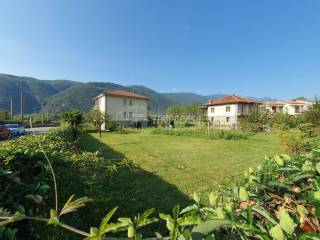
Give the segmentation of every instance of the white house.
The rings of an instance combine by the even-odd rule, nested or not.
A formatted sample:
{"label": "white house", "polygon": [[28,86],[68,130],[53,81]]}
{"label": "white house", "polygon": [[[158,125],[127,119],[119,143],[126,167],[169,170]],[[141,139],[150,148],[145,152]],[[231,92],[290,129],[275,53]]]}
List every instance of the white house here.
{"label": "white house", "polygon": [[230,95],[214,100],[209,100],[208,103],[204,104],[204,109],[205,107],[208,119],[212,124],[220,126],[236,126],[236,125],[241,117],[246,114],[252,109],[260,103],[252,99],[247,98],[234,95]]}
{"label": "white house", "polygon": [[265,102],[263,105],[266,109],[273,113],[286,113],[290,115],[297,115],[302,114],[313,104],[311,101],[299,100],[275,100],[277,101],[273,101]]}
{"label": "white house", "polygon": [[[103,93],[94,98],[95,108],[104,114],[106,114],[111,121],[121,122],[126,126],[145,127],[148,123],[148,102],[149,98],[145,96],[137,94],[136,93],[122,90],[115,90],[115,91]],[[103,124],[102,129],[105,130],[105,126]]]}

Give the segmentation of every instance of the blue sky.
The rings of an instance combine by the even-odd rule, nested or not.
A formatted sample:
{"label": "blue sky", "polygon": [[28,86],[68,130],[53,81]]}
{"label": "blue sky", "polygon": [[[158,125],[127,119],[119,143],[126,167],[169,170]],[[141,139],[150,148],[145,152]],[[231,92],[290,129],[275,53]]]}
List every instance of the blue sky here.
{"label": "blue sky", "polygon": [[62,1],[30,0],[26,1],[0,0],[0,72],[35,77],[42,79],[67,79],[83,81],[99,81],[112,82],[126,85],[135,84],[144,85],[161,92],[193,92],[202,94],[219,93],[236,93],[242,95],[259,97],[268,96],[279,98],[291,98],[299,96],[315,97],[320,93],[320,1],[316,0],[300,1],[296,0],[233,0],[203,0],[199,1],[161,0],[116,0],[86,1],[74,0]]}

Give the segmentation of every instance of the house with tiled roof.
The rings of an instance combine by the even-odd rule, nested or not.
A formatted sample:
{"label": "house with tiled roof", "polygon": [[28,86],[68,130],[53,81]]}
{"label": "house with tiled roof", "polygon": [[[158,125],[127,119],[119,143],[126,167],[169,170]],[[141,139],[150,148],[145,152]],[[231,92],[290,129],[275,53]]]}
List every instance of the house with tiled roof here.
{"label": "house with tiled roof", "polygon": [[313,103],[311,101],[295,99],[293,100],[283,100],[269,101],[264,103],[263,106],[272,113],[285,113],[291,115],[299,115],[304,113]]}
{"label": "house with tiled roof", "polygon": [[208,121],[215,125],[222,126],[236,126],[240,118],[246,114],[252,109],[256,106],[260,104],[260,103],[252,99],[244,97],[233,95],[229,95],[218,99],[213,100],[209,100],[203,107],[206,111],[207,117],[208,117]]}
{"label": "house with tiled roof", "polygon": [[[109,92],[105,92],[97,96],[94,100],[94,108],[98,110],[107,116],[109,120],[117,122],[121,122],[124,126],[129,127],[129,126],[136,127],[143,127],[147,126],[148,122],[148,102],[149,98],[145,96],[136,93],[123,90],[117,90]],[[102,127],[103,131],[105,128],[105,124]]]}

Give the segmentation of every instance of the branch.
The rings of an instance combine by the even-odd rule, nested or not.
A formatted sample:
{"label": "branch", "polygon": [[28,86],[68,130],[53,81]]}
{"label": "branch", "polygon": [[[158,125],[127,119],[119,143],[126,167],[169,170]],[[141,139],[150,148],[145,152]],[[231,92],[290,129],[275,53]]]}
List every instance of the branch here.
{"label": "branch", "polygon": [[[57,184],[55,176],[54,170],[50,161],[47,155],[44,150],[40,140],[40,137],[38,143],[40,149],[44,156],[49,166],[53,179],[54,185],[55,201],[55,209],[57,213],[58,211],[58,195]],[[32,120],[30,118],[30,127],[33,134],[34,136],[35,134],[32,124]]]}

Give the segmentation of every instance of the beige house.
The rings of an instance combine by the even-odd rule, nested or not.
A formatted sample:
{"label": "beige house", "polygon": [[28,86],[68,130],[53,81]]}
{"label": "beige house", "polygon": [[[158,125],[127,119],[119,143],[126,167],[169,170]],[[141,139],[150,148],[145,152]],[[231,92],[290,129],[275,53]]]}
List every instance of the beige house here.
{"label": "beige house", "polygon": [[273,101],[265,102],[263,105],[266,109],[273,113],[286,113],[290,115],[296,115],[303,114],[313,103],[309,101],[301,100],[275,100],[277,101]]}
{"label": "beige house", "polygon": [[[146,127],[148,123],[148,102],[149,98],[132,92],[121,90],[115,90],[115,91],[103,93],[94,98],[94,108],[107,115],[110,120],[123,123],[124,126],[129,127]],[[103,125],[101,129],[105,130],[105,125]]]}
{"label": "beige house", "polygon": [[216,126],[227,126],[234,127],[237,125],[238,121],[242,116],[246,114],[252,109],[260,103],[252,99],[247,98],[234,95],[230,95],[214,100],[209,100],[208,103],[204,104],[204,108],[206,109],[206,112],[209,122]]}

